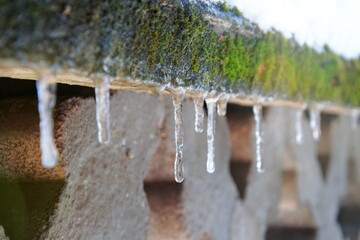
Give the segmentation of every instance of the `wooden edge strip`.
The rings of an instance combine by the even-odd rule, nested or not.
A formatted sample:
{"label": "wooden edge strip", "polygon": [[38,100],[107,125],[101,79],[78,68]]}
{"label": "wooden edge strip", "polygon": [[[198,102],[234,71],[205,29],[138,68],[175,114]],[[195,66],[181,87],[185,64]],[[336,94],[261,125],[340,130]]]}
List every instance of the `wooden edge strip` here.
{"label": "wooden edge strip", "polygon": [[[9,60],[0,59],[0,77],[5,77],[26,80],[38,80],[39,72],[47,68],[45,67],[33,66],[20,64],[17,62]],[[58,70],[54,71],[54,77],[58,83],[91,87],[95,87],[95,84],[98,80],[108,76],[99,74],[93,75],[72,69],[67,70]],[[266,107],[274,106],[294,108],[297,109],[303,109],[306,103],[293,101],[282,99],[265,99],[255,96],[241,96],[233,94],[229,94],[231,95],[229,102],[235,104],[243,106],[252,106],[256,104],[260,104]],[[159,93],[159,89],[161,86],[155,83],[150,83],[138,80],[134,80],[129,78],[116,78],[111,81],[111,89],[121,89],[135,91],[142,91],[154,93]],[[318,103],[321,107],[323,113],[332,114],[351,114],[353,110],[358,108],[352,108],[336,104],[326,103]],[[200,94],[204,94],[206,92],[198,89],[186,89],[186,96],[191,98]],[[170,94],[174,89],[165,89],[160,93],[165,94]]]}

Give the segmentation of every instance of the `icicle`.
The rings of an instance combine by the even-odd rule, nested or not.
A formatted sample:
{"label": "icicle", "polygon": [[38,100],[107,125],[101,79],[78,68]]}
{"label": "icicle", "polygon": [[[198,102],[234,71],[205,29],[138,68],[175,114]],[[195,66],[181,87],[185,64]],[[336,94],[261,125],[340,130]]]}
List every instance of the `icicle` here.
{"label": "icicle", "polygon": [[218,98],[206,98],[206,102],[208,111],[207,128],[207,138],[208,148],[207,159],[206,168],[208,173],[213,173],[215,170],[215,164],[214,160],[215,154],[215,149],[214,145],[215,141],[214,142],[215,128],[215,116],[216,118],[215,111],[217,99]]}
{"label": "icicle", "polygon": [[174,115],[175,123],[175,140],[176,154],[174,164],[174,172],[175,180],[176,182],[181,183],[184,179],[183,153],[183,128],[182,107],[182,102],[184,98],[185,92],[182,88],[179,92],[175,92],[173,96]]}
{"label": "icicle", "polygon": [[296,113],[296,121],[295,125],[296,131],[296,143],[299,144],[303,144],[303,131],[302,126],[303,112],[304,110],[302,109],[298,109]]}
{"label": "icicle", "polygon": [[203,125],[204,117],[204,107],[203,109],[205,95],[200,95],[202,96],[194,97],[193,102],[194,100],[195,112],[195,131],[199,133],[201,133],[203,132],[203,128],[204,124]]}
{"label": "icicle", "polygon": [[312,130],[314,140],[317,141],[320,139],[321,133],[321,124],[320,126],[321,120],[321,114],[320,116],[321,111],[320,107],[315,105],[313,105],[310,110],[310,126]]}
{"label": "icicle", "polygon": [[38,107],[40,118],[40,137],[41,159],[42,165],[46,168],[52,168],[56,166],[58,156],[58,152],[55,145],[54,138],[54,131],[52,113],[53,108],[56,102],[56,83],[52,76],[47,72],[41,72],[40,80],[36,82],[37,91],[38,99]]}
{"label": "icicle", "polygon": [[254,117],[255,121],[255,144],[256,142],[255,150],[256,166],[257,172],[261,173],[265,171],[263,164],[262,156],[263,142],[262,123],[263,118],[262,113],[262,106],[260,105],[254,105],[253,108]]}
{"label": "icicle", "polygon": [[110,86],[110,82],[111,82],[110,78],[106,78],[101,82],[97,83],[96,88],[95,86],[96,104],[96,118],[98,130],[98,141],[99,143],[108,144],[110,141],[110,112],[109,114],[110,108],[110,91],[109,93]]}
{"label": "icicle", "polygon": [[229,96],[224,94],[225,95],[222,95],[219,99],[217,103],[217,114],[220,116],[225,116],[227,111],[227,104],[230,97]]}
{"label": "icicle", "polygon": [[357,129],[358,123],[359,114],[359,110],[357,109],[355,109],[351,111],[351,127],[353,130]]}

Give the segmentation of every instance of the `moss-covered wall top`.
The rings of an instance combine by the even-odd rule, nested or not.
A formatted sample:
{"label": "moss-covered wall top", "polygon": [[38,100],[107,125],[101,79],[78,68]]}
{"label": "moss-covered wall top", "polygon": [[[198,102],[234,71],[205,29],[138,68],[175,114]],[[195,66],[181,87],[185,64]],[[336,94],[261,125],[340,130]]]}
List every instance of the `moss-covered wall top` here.
{"label": "moss-covered wall top", "polygon": [[307,46],[301,46],[293,40],[286,39],[279,33],[275,31],[265,33],[260,30],[257,25],[244,18],[239,10],[222,3],[214,5],[202,2],[172,0],[137,0],[72,1],[58,0],[54,1],[42,0],[0,0],[0,58],[13,58],[26,62],[43,62],[63,68],[75,68],[92,73],[103,73],[119,77],[128,76],[145,81],[151,81],[159,83],[170,83],[176,86],[183,86],[230,92],[254,93],[296,100],[328,100],[340,103],[360,105],[360,96],[355,89],[360,89],[360,59],[346,60],[332,52],[326,45],[323,52],[319,52]]}

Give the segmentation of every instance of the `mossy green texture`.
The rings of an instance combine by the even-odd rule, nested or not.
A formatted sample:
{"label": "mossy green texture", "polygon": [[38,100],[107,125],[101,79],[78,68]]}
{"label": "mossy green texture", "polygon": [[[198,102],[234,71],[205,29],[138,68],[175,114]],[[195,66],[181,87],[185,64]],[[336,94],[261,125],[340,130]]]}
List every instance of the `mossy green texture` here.
{"label": "mossy green texture", "polygon": [[[90,72],[104,72],[113,76],[128,76],[139,79],[164,84],[169,82],[177,86],[198,87],[209,91],[214,90],[220,91],[254,93],[297,100],[311,100],[332,101],[356,105],[360,105],[360,96],[355,89],[360,89],[360,59],[346,60],[335,54],[329,47],[325,46],[323,51],[319,52],[305,45],[299,45],[294,39],[286,39],[278,32],[274,31],[265,33],[259,30],[257,26],[244,18],[238,8],[232,8],[223,2],[213,5],[211,9],[217,9],[218,13],[214,13],[204,2],[191,3],[179,0],[167,1],[121,1],[115,0],[95,1],[40,1],[24,0],[20,1],[0,0],[0,57],[12,57],[33,62],[42,61],[59,65],[64,68],[77,68]],[[220,33],[215,31],[213,25],[206,20],[205,15],[222,18],[231,23],[232,27]],[[250,35],[238,30],[240,28],[252,33]]]}

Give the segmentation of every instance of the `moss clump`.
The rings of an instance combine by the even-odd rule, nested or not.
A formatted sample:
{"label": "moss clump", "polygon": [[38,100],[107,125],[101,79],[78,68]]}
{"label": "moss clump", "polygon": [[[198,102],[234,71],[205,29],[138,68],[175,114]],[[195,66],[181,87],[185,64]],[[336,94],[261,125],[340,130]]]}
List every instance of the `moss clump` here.
{"label": "moss clump", "polygon": [[[220,12],[224,12],[226,16],[224,20],[232,24],[231,28],[220,33],[204,18],[204,14],[212,14],[206,4],[201,2],[194,4],[187,1],[170,0],[144,0],[134,1],[130,0],[80,1],[34,1],[30,0],[14,1],[10,4],[0,0],[0,57],[14,57],[31,61],[46,61],[53,64],[59,64],[64,67],[75,67],[91,72],[105,72],[114,76],[126,76],[161,83],[171,83],[175,85],[199,87],[208,90],[216,90],[236,92],[245,90],[249,92],[260,91],[268,95],[280,94],[296,100],[329,100],[360,105],[360,96],[352,89],[360,89],[360,59],[346,60],[337,55],[326,45],[321,53],[305,45],[301,46],[292,39],[285,39],[280,33],[275,31],[264,33],[253,23],[242,17],[242,13],[236,8],[231,8],[224,1],[214,5]],[[241,17],[246,25],[237,23],[234,16]],[[71,6],[71,13],[64,14],[65,6]]]}
{"label": "moss clump", "polygon": [[231,10],[229,5],[225,2],[227,1],[220,1],[222,2],[218,2],[217,5],[221,11],[229,11]]}
{"label": "moss clump", "polygon": [[240,17],[244,16],[243,15],[241,11],[236,7],[235,6],[231,9],[231,13],[232,12],[236,15],[234,16]]}

